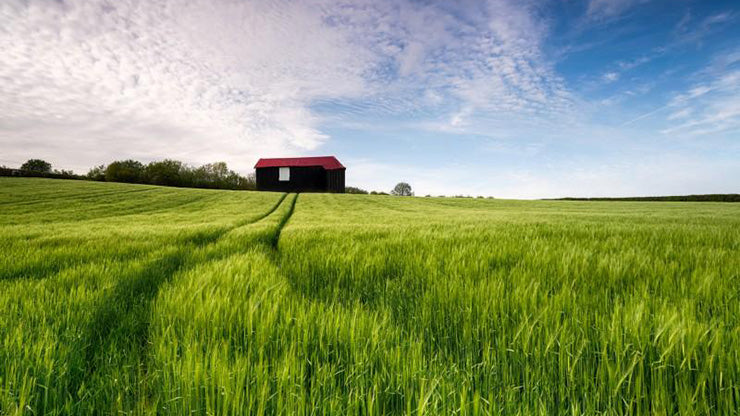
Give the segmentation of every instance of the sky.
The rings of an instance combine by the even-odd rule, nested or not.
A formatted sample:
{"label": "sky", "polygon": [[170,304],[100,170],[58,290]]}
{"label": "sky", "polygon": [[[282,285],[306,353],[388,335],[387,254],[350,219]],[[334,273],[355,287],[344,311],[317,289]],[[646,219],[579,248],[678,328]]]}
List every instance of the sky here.
{"label": "sky", "polygon": [[481,195],[502,198],[528,198],[667,195],[740,192],[740,2],[700,0],[489,0],[428,1],[406,0],[70,0],[2,0],[0,10],[0,165],[17,166],[29,158],[44,158],[56,168],[84,173],[93,166],[130,158],[145,162],[170,158],[196,165],[223,160],[240,174],[250,173],[259,157],[334,155],[347,167],[347,185],[388,192],[400,180],[410,183],[417,195]]}

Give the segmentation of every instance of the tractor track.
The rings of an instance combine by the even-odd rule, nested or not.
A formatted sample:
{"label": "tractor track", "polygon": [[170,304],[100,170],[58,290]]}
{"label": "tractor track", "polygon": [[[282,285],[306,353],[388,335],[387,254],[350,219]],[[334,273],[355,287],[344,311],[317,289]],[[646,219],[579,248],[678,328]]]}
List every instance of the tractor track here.
{"label": "tractor track", "polygon": [[[270,217],[284,205],[288,193],[282,195],[272,208],[262,215],[238,222],[233,226],[224,228],[215,233],[190,241],[186,240],[186,245],[164,253],[128,275],[123,277],[97,302],[98,306],[74,349],[79,352],[74,359],[71,381],[67,391],[81,403],[85,399],[82,387],[97,375],[99,371],[109,365],[107,356],[115,341],[124,338],[133,340],[128,346],[125,354],[139,357],[138,363],[143,381],[148,377],[148,355],[147,351],[151,344],[149,337],[150,316],[153,304],[162,286],[173,279],[177,275],[185,273],[203,263],[238,253],[208,253],[202,258],[194,257],[195,252],[214,246],[228,233],[238,228],[256,224]],[[255,241],[255,245],[265,244],[272,250],[276,250],[280,234],[294,212],[298,194],[290,202],[290,207],[277,223],[267,241],[259,239]]]}

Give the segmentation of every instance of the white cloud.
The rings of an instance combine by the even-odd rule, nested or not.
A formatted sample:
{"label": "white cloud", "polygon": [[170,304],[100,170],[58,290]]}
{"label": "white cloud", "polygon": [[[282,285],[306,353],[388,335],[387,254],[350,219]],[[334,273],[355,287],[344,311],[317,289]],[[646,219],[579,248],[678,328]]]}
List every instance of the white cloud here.
{"label": "white cloud", "polygon": [[[449,119],[461,111],[504,112],[533,112],[542,115],[561,112],[567,109],[569,97],[562,81],[542,55],[541,43],[547,29],[527,4],[500,0],[485,2],[475,2],[450,11],[442,5],[408,2],[370,2],[371,6],[359,6],[355,3],[348,10],[346,19],[364,41],[365,46],[377,54],[377,62],[381,63],[371,75],[374,82],[371,95],[363,98],[362,107],[356,107],[356,101],[345,103],[347,111],[370,112],[416,115],[420,102],[428,102],[428,97],[435,97],[434,105],[444,104]],[[395,66],[398,71],[397,77],[388,74]],[[363,13],[357,13],[358,6]]]}
{"label": "white cloud", "polygon": [[727,22],[733,19],[734,15],[730,12],[723,12],[709,16],[705,19],[703,23],[705,26],[709,26],[713,25]]}
{"label": "white cloud", "polygon": [[21,162],[31,156],[53,158],[60,167],[81,169],[117,158],[136,157],[146,160],[171,156],[194,164],[223,159],[244,172],[259,155],[316,152],[330,137],[322,131],[326,115],[311,108],[316,103],[332,106],[332,116],[348,119],[387,114],[436,119],[441,111],[453,120],[456,114],[493,114],[525,117],[555,115],[568,109],[570,95],[541,52],[541,42],[547,30],[528,4],[501,0],[473,4],[473,8],[450,10],[441,5],[389,1],[232,1],[182,0],[113,2],[74,0],[62,2],[7,0],[0,5],[0,93],[0,141],[5,157]]}
{"label": "white cloud", "polygon": [[667,119],[670,120],[684,119],[691,115],[693,111],[691,108],[684,108],[682,109],[674,112],[669,115],[668,115]]}
{"label": "white cloud", "polygon": [[625,12],[631,8],[642,3],[649,1],[650,0],[589,0],[586,15],[593,19],[605,19],[617,16]]}
{"label": "white cloud", "polygon": [[246,159],[265,148],[302,150],[317,148],[327,137],[318,130],[319,119],[306,109],[311,100],[323,96],[355,96],[365,89],[362,74],[369,58],[362,50],[356,52],[344,35],[325,25],[320,14],[308,6],[252,3],[221,3],[218,7],[206,1],[172,1],[164,2],[50,2],[32,1],[26,5],[9,1],[0,6],[0,43],[6,46],[0,58],[0,144],[19,159],[28,156],[29,140],[45,142],[36,150],[68,148],[68,153],[83,151],[92,156],[84,159],[71,154],[63,161],[77,168],[116,157],[176,157],[195,162],[204,162],[206,157],[225,159],[240,168],[247,168]]}
{"label": "white cloud", "polygon": [[692,136],[696,136],[736,131],[740,131],[740,71],[736,70],[714,75],[712,81],[691,87],[685,92],[677,95],[670,101],[669,105],[678,109],[667,117],[667,121],[683,120],[680,124],[672,124],[660,132],[664,134],[680,134]]}
{"label": "white cloud", "polygon": [[602,80],[606,83],[611,83],[618,80],[620,78],[620,74],[617,72],[607,72],[602,76]]}
{"label": "white cloud", "polygon": [[660,49],[651,54],[650,56],[641,56],[635,59],[619,61],[618,64],[620,70],[627,71],[643,65],[651,61],[665,52]]}

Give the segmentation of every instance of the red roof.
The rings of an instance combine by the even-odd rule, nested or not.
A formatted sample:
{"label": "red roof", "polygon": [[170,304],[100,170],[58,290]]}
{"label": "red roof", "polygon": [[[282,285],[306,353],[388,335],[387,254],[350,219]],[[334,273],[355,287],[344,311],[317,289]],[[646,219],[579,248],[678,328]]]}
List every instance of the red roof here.
{"label": "red roof", "polygon": [[284,158],[264,158],[260,159],[255,166],[255,169],[259,168],[276,167],[303,167],[320,166],[327,170],[345,169],[345,167],[333,156],[320,156],[318,157],[306,157]]}

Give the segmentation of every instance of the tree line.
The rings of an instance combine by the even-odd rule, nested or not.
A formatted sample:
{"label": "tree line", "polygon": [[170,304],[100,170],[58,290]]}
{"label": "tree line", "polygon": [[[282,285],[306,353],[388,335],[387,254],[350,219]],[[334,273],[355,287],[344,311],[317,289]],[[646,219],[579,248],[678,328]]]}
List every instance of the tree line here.
{"label": "tree line", "polygon": [[105,181],[135,183],[141,183],[167,186],[222,189],[233,189],[252,190],[256,189],[256,181],[253,173],[244,177],[229,169],[225,162],[218,162],[206,164],[198,167],[193,167],[176,160],[166,159],[161,161],[156,161],[145,164],[135,160],[125,160],[112,162],[106,166],[102,165],[92,168],[87,175],[88,179]]}
{"label": "tree line", "polygon": [[243,176],[229,169],[225,162],[217,162],[195,167],[176,160],[168,159],[150,162],[146,164],[132,159],[115,161],[107,165],[101,165],[91,168],[86,175],[75,175],[72,171],[58,170],[53,170],[51,164],[41,159],[30,159],[22,165],[18,171],[4,167],[4,175],[36,176],[71,179],[81,179],[99,181],[132,183],[182,187],[219,189],[252,190],[256,189],[256,180],[254,174]]}
{"label": "tree line", "polygon": [[578,201],[626,201],[643,202],[656,201],[669,202],[673,201],[678,202],[740,202],[740,194],[701,194],[698,195],[657,196],[637,197],[605,197],[583,198],[570,197],[553,199],[555,200]]}
{"label": "tree line", "polygon": [[407,196],[414,196],[414,192],[409,184],[405,182],[399,182],[390,193],[379,191],[368,191],[357,187],[347,186],[345,188],[345,193],[352,194],[359,194],[382,195]]}
{"label": "tree line", "polygon": [[[0,176],[26,176],[99,181],[133,183],[180,187],[243,190],[256,190],[256,178],[254,173],[243,176],[229,169],[225,162],[215,162],[196,167],[171,159],[151,162],[147,164],[131,159],[114,161],[107,165],[101,165],[91,168],[86,175],[78,175],[70,170],[62,170],[52,169],[51,163],[41,159],[29,159],[16,170],[5,166],[0,166]],[[414,192],[408,183],[400,182],[390,191],[390,195],[403,196],[413,196]],[[368,191],[357,187],[345,186],[345,192],[353,194],[389,195],[389,193],[378,191]]]}

